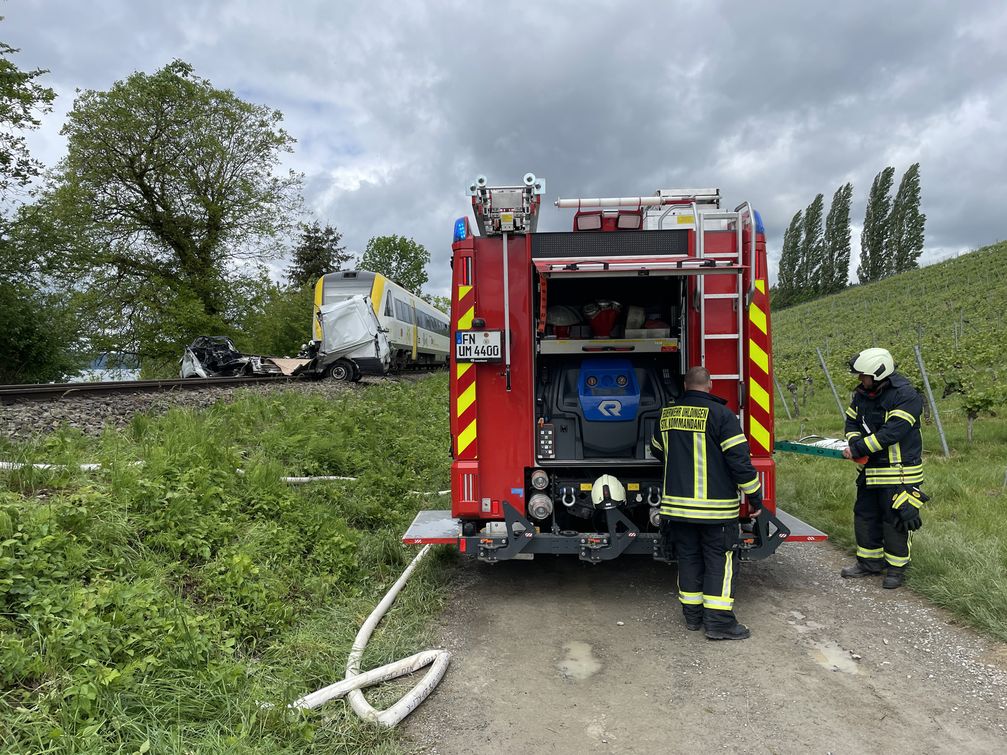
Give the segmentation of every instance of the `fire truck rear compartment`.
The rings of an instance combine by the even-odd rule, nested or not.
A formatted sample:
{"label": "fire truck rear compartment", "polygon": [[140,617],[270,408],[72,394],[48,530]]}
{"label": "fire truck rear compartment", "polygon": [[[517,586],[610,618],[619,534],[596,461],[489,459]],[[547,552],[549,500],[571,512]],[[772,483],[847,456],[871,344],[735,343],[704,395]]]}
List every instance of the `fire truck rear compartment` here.
{"label": "fire truck rear compartment", "polygon": [[[686,324],[685,294],[688,276],[650,276],[614,277],[594,275],[576,278],[550,280],[546,289],[548,307],[564,307],[583,316],[583,322],[572,329],[549,327],[541,335],[536,362],[536,462],[548,477],[548,487],[543,490],[533,487],[529,468],[526,486],[530,514],[534,496],[549,496],[552,514],[538,520],[559,530],[580,532],[605,531],[606,512],[592,500],[591,487],[603,474],[615,475],[625,492],[625,502],[618,507],[642,531],[656,529],[654,513],[660,500],[661,465],[652,455],[649,442],[662,408],[682,394],[681,335]],[[598,325],[585,314],[612,305],[618,302],[618,315]]]}

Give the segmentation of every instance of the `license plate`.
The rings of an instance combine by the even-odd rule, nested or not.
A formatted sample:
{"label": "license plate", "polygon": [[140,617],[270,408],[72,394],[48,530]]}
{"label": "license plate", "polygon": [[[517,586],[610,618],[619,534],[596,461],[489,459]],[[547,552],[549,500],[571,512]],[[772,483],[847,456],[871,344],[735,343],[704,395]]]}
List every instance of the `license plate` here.
{"label": "license plate", "polygon": [[502,360],[502,331],[479,331],[457,331],[455,335],[455,348],[456,362],[493,362]]}

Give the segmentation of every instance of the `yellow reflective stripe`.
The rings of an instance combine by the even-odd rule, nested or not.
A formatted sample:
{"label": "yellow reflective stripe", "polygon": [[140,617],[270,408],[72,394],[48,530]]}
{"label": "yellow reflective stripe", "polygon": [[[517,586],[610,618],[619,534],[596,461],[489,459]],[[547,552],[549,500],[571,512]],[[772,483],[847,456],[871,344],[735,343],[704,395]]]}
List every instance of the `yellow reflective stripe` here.
{"label": "yellow reflective stripe", "polygon": [[903,419],[911,425],[914,425],[916,421],[915,417],[907,412],[897,409],[893,409],[886,414],[886,421],[892,417]]}
{"label": "yellow reflective stripe", "polygon": [[712,596],[704,594],[703,597],[703,604],[704,608],[716,610],[732,610],[734,599],[729,597],[726,598],[721,596]]}
{"label": "yellow reflective stripe", "polygon": [[882,450],[882,447],[880,443],[873,434],[864,438],[864,442],[868,449],[872,452],[878,452]]}
{"label": "yellow reflective stripe", "polygon": [[861,558],[870,559],[881,559],[883,556],[883,548],[869,549],[864,548],[857,546],[856,555]]}
{"label": "yellow reflective stripe", "polygon": [[728,551],[725,555],[725,572],[722,587],[722,591],[721,596],[727,599],[731,599],[731,590],[733,575],[733,551]]}
{"label": "yellow reflective stripe", "polygon": [[890,464],[899,464],[902,462],[901,443],[897,442],[888,447],[888,456]]}
{"label": "yellow reflective stripe", "polygon": [[473,368],[474,364],[472,363],[458,363],[456,366],[456,377],[459,378],[463,377],[469,370]]}
{"label": "yellow reflective stripe", "polygon": [[727,439],[721,442],[720,446],[722,450],[726,452],[727,450],[743,443],[747,442],[747,437],[743,434],[738,434]]}
{"label": "yellow reflective stripe", "polygon": [[469,285],[460,285],[457,287],[458,297],[457,297],[459,301],[463,300],[468,294],[472,290],[473,286]]}
{"label": "yellow reflective stripe", "polygon": [[679,599],[682,604],[691,605],[702,605],[703,601],[702,593],[698,592],[687,592],[679,591]]}
{"label": "yellow reflective stripe", "polygon": [[474,317],[474,306],[472,306],[463,314],[459,317],[457,327],[460,329],[467,329],[471,328]]}
{"label": "yellow reflective stripe", "polygon": [[706,437],[705,433],[694,433],[694,499],[705,499],[706,489],[707,464],[706,451]]}
{"label": "yellow reflective stripe", "polygon": [[769,374],[769,360],[768,355],[762,347],[753,340],[749,339],[749,354],[752,361],[761,368],[763,372]]}
{"label": "yellow reflective stripe", "polygon": [[754,282],[755,288],[761,293],[765,293],[766,287],[765,281],[761,279],[756,279]]}
{"label": "yellow reflective stripe", "polygon": [[920,509],[923,503],[912,495],[903,490],[893,497],[893,501],[892,508],[897,509],[907,502],[909,503],[918,509]]}
{"label": "yellow reflective stripe", "polygon": [[909,556],[902,557],[891,554],[886,551],[884,553],[885,561],[890,565],[896,567],[902,567],[907,565],[911,560]]}
{"label": "yellow reflective stripe", "polygon": [[908,465],[897,467],[867,467],[865,471],[868,477],[899,477],[906,474],[922,473],[922,465]]}
{"label": "yellow reflective stripe", "polygon": [[845,437],[849,441],[861,437],[862,434],[858,432],[848,432]]}
{"label": "yellow reflective stripe", "polygon": [[661,443],[656,436],[652,436],[650,442],[652,447],[656,448],[660,450],[665,450]]}
{"label": "yellow reflective stripe", "polygon": [[756,381],[754,377],[750,377],[749,388],[750,397],[758,406],[768,413],[770,408],[769,398],[769,394],[761,384]]}
{"label": "yellow reflective stripe", "polygon": [[851,406],[845,410],[846,415],[852,419],[856,420],[857,416],[856,410]]}
{"label": "yellow reflective stripe", "polygon": [[760,481],[758,475],[751,481],[738,486],[746,494],[751,495],[758,491],[761,487]]}
{"label": "yellow reflective stripe", "polygon": [[458,397],[457,404],[457,416],[459,417],[474,403],[476,396],[476,386],[474,382]]}
{"label": "yellow reflective stripe", "polygon": [[767,333],[767,319],[765,313],[753,302],[749,308],[749,316],[750,322],[754,325],[763,333]]}
{"label": "yellow reflective stripe", "polygon": [[477,432],[476,426],[477,422],[474,420],[459,434],[457,443],[458,453],[462,452],[475,440]]}
{"label": "yellow reflective stripe", "polygon": [[769,450],[770,446],[770,436],[768,430],[754,417],[749,415],[749,427],[751,436],[764,450]]}
{"label": "yellow reflective stripe", "polygon": [[664,495],[661,500],[662,504],[692,506],[697,506],[706,508],[717,507],[723,508],[738,504],[740,500],[737,496],[729,499],[700,499],[678,496]]}
{"label": "yellow reflective stripe", "polygon": [[662,505],[660,512],[662,516],[701,520],[715,520],[734,519],[738,518],[739,512],[739,507],[734,507],[733,509],[720,511],[714,510],[710,510],[706,511],[695,509],[678,508]]}

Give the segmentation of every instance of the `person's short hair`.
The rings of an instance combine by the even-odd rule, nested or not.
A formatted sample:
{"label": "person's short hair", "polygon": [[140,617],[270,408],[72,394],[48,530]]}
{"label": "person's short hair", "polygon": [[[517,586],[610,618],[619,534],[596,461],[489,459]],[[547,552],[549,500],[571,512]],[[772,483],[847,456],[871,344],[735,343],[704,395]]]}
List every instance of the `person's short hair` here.
{"label": "person's short hair", "polygon": [[689,368],[685,375],[684,380],[685,388],[698,388],[707,386],[711,380],[711,373],[705,367],[699,366]]}

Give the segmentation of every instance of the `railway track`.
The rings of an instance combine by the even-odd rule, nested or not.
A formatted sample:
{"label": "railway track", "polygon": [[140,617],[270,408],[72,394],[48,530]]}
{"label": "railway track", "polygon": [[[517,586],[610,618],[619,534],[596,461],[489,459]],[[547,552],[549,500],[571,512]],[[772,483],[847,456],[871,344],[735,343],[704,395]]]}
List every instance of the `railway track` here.
{"label": "railway track", "polygon": [[70,397],[99,396],[103,395],[197,390],[212,387],[230,387],[268,382],[289,381],[298,379],[283,375],[256,376],[151,380],[102,382],[0,385],[0,404],[11,404],[27,401],[44,401]]}

